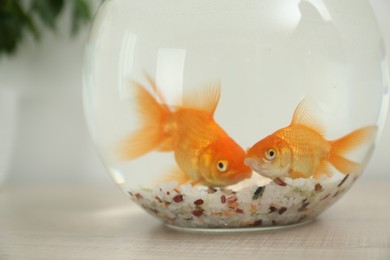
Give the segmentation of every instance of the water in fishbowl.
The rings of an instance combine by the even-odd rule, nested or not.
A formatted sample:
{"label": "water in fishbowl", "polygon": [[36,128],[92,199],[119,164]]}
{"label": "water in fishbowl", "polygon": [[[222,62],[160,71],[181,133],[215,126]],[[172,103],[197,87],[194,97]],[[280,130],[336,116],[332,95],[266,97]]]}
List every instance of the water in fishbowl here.
{"label": "water in fishbowl", "polygon": [[84,97],[87,122],[99,154],[113,179],[136,203],[169,225],[191,228],[223,228],[266,227],[302,223],[315,217],[342,194],[363,171],[368,161],[383,123],[388,97],[388,71],[382,37],[369,3],[363,0],[329,1],[314,0],[210,1],[205,0],[189,1],[129,1],[112,0],[105,1],[94,21],[86,51]]}

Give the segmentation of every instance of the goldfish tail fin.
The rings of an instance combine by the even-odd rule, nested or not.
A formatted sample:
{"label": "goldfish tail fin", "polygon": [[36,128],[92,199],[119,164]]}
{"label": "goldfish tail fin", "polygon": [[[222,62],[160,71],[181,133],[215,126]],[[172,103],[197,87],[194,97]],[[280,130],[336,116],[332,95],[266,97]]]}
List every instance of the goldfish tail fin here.
{"label": "goldfish tail fin", "polygon": [[[165,123],[166,119],[170,112],[166,106],[158,103],[156,99],[139,83],[133,80],[132,82],[135,88],[135,100],[139,117],[141,122],[141,126],[139,129],[123,140],[119,146],[118,152],[120,157],[124,160],[133,160],[153,150],[158,149],[161,144],[165,143],[166,138],[163,132],[163,124]],[[169,150],[166,146],[165,151]]]}
{"label": "goldfish tail fin", "polygon": [[156,94],[158,98],[163,104],[167,104],[167,102],[165,98],[158,87],[155,81],[148,73],[144,72],[144,75],[151,86]]}
{"label": "goldfish tail fin", "polygon": [[329,161],[337,170],[346,175],[356,173],[360,172],[361,166],[359,163],[356,163],[345,158],[341,156],[335,155],[334,155],[329,158]]}
{"label": "goldfish tail fin", "polygon": [[377,126],[370,126],[358,129],[339,139],[334,141],[330,141],[331,146],[331,150],[330,154],[329,161],[335,168],[344,174],[348,174],[355,173],[360,171],[361,165],[344,158],[344,154],[355,149],[364,144],[374,140],[377,132]]}

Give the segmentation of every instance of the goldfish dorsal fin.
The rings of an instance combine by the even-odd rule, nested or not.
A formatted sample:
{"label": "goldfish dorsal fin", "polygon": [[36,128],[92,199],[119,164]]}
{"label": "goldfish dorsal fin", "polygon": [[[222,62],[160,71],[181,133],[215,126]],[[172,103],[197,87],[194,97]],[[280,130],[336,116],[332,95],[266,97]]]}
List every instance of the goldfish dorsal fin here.
{"label": "goldfish dorsal fin", "polygon": [[221,93],[221,90],[220,81],[217,82],[212,84],[210,84],[205,87],[199,92],[195,94],[189,95],[184,96],[183,103],[186,108],[191,108],[200,110],[205,111],[213,115],[215,111],[219,101]]}
{"label": "goldfish dorsal fin", "polygon": [[295,110],[291,124],[292,125],[304,125],[314,130],[320,134],[323,135],[325,134],[325,128],[321,121],[315,116],[312,110],[311,105],[307,98],[304,98],[298,105]]}

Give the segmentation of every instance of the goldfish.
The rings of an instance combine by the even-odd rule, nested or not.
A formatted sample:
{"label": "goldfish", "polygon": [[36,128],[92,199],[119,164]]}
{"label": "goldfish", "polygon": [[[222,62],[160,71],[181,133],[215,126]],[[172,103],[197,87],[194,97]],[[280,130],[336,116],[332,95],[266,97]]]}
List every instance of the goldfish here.
{"label": "goldfish", "polygon": [[173,152],[175,160],[179,169],[163,180],[176,180],[180,184],[188,182],[194,185],[200,184],[213,187],[222,187],[234,184],[252,176],[252,170],[244,164],[245,152],[215,121],[213,117],[220,98],[220,82],[203,89],[199,94],[183,96],[183,105],[171,107],[166,104],[164,96],[150,77],[146,76],[156,95],[156,99],[140,82],[132,81],[135,88],[135,101],[141,123],[141,127],[123,140],[120,146],[119,153],[123,160],[133,160],[152,151],[167,152]]}
{"label": "goldfish", "polygon": [[247,152],[247,156],[244,161],[245,164],[261,175],[273,179],[282,177],[299,178],[306,178],[313,177],[317,179],[323,175],[333,176],[331,165],[340,172],[346,175],[359,172],[361,168],[361,165],[346,158],[345,154],[374,139],[377,131],[377,126],[373,125],[364,127],[356,130],[336,140],[329,141],[324,138],[325,132],[323,125],[312,113],[307,99],[303,99],[296,108],[291,122],[288,126],[280,129],[254,144]]}

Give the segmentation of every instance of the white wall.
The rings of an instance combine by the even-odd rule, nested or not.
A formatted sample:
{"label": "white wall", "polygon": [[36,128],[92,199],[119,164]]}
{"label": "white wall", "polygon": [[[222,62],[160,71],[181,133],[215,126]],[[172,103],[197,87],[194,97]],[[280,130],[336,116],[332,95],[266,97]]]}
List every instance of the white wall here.
{"label": "white wall", "polygon": [[[31,39],[21,45],[18,54],[12,57],[1,57],[0,62],[0,94],[14,97],[12,103],[15,122],[16,131],[10,126],[7,131],[0,131],[0,147],[5,145],[4,139],[8,140],[7,146],[15,138],[12,150],[12,157],[8,164],[0,161],[0,175],[7,172],[9,182],[101,182],[110,181],[93,148],[87,131],[83,113],[81,96],[83,49],[87,36],[87,30],[83,31],[78,37],[71,39],[68,35],[68,22],[66,18],[61,21],[60,32],[54,34],[50,32],[45,33],[41,42],[37,45]],[[390,178],[390,165],[389,159],[390,149],[390,120],[387,120],[382,137],[363,178]],[[388,50],[390,50],[390,0],[371,0],[385,37]],[[11,126],[13,121],[9,117],[7,121],[0,122],[1,129],[6,129],[4,124]],[[5,159],[8,155],[0,150],[0,155]]]}
{"label": "white wall", "polygon": [[87,38],[88,28],[86,28],[75,38],[69,37],[69,15],[64,15],[59,24],[60,32],[54,33],[48,31],[44,33],[41,41],[38,45],[31,39],[21,45],[16,56],[2,57],[0,61],[0,88],[12,89],[18,97],[16,101],[19,108],[17,118],[17,128],[13,158],[8,165],[8,179],[12,182],[92,182],[109,180],[91,144],[84,119],[81,96],[83,51],[85,42]]}

